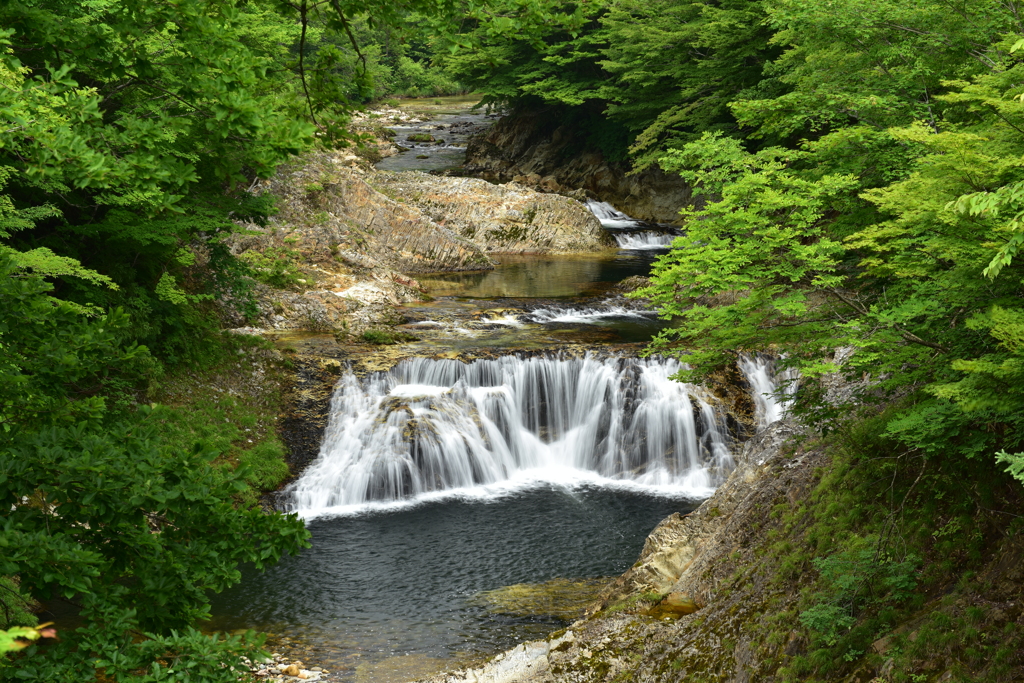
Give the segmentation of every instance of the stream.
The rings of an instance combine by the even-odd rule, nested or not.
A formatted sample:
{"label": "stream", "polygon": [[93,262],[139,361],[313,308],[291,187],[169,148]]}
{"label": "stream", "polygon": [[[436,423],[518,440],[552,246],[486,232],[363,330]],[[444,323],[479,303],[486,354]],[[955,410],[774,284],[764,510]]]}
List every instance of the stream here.
{"label": "stream", "polygon": [[[211,628],[233,631],[253,628],[271,633],[271,647],[330,669],[330,680],[398,683],[481,660],[513,645],[565,626],[595,596],[604,579],[620,574],[635,561],[649,531],[668,514],[692,510],[728,475],[737,443],[728,409],[704,388],[670,380],[681,367],[677,360],[637,358],[640,347],[666,324],[640,302],[624,297],[621,280],[648,274],[655,258],[666,251],[679,231],[669,226],[641,223],[600,202],[590,201],[589,208],[618,242],[618,252],[575,256],[499,256],[495,270],[417,277],[434,300],[400,307],[404,330],[417,339],[402,346],[408,357],[389,370],[360,376],[344,371],[336,387],[318,460],[284,491],[285,507],[308,520],[313,547],[261,573],[247,567],[241,584],[215,597]],[[485,114],[465,111],[466,103],[441,99],[431,120],[397,127],[398,142],[411,148],[378,164],[389,170],[437,170],[461,164],[466,132],[486,126]],[[739,369],[752,388],[756,425],[763,427],[780,416],[786,405],[771,395],[776,383],[769,359],[743,357]],[[526,609],[493,592],[516,584],[532,584],[545,598]],[[438,358],[438,354],[485,349],[490,355],[467,361]],[[429,135],[442,142],[407,144],[403,138]],[[566,353],[567,344],[592,350],[586,354]]]}

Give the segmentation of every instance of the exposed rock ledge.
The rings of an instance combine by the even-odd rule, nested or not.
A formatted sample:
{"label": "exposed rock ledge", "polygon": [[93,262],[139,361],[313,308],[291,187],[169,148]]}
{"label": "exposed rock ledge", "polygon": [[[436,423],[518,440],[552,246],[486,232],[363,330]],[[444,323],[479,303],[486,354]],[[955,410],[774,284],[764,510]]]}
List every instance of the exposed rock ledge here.
{"label": "exposed rock ledge", "polygon": [[[493,185],[482,180],[438,177],[416,172],[393,173],[375,172],[354,155],[341,152],[319,152],[301,158],[258,186],[259,191],[275,194],[279,212],[264,226],[246,224],[246,232],[233,235],[229,246],[234,254],[265,270],[276,266],[291,272],[290,284],[280,288],[258,287],[259,313],[255,322],[258,329],[299,329],[355,332],[376,325],[393,323],[392,306],[421,299],[422,291],[414,276],[419,273],[491,269],[494,265],[490,255],[515,253],[556,254],[602,251],[615,245],[586,207],[571,198],[537,192],[517,185]],[[235,327],[253,323],[228,312],[227,325]]]}
{"label": "exposed rock ledge", "polygon": [[434,176],[421,172],[377,172],[367,178],[370,185],[391,197],[396,197],[419,208],[431,221],[448,229],[490,254],[561,254],[594,252],[614,247],[615,242],[589,210],[578,201],[560,195],[540,193],[515,183],[496,185],[479,179]]}
{"label": "exposed rock ledge", "polygon": [[[744,444],[733,473],[714,495],[688,516],[672,515],[661,523],[648,538],[639,561],[607,589],[602,603],[594,607],[588,617],[545,640],[525,643],[501,655],[481,667],[432,677],[429,683],[573,683],[621,680],[646,681],[714,680],[741,683],[760,679],[756,673],[764,657],[748,626],[762,617],[770,600],[773,612],[785,610],[796,597],[794,592],[770,585],[738,585],[734,572],[741,564],[755,562],[756,537],[763,537],[770,522],[767,512],[780,501],[794,501],[805,495],[824,456],[819,451],[786,454],[786,443],[797,431],[790,423],[777,423]],[[699,611],[668,621],[646,613],[654,604],[647,592],[696,603]]]}
{"label": "exposed rock ledge", "polygon": [[638,219],[667,223],[679,222],[679,210],[691,201],[691,189],[679,176],[667,174],[655,166],[633,176],[629,163],[607,161],[601,153],[588,147],[572,127],[558,124],[558,117],[544,111],[517,111],[503,117],[481,135],[472,139],[467,147],[465,170],[488,180],[499,182],[513,181],[550,192],[559,192],[578,187],[592,197],[612,203],[616,208]]}

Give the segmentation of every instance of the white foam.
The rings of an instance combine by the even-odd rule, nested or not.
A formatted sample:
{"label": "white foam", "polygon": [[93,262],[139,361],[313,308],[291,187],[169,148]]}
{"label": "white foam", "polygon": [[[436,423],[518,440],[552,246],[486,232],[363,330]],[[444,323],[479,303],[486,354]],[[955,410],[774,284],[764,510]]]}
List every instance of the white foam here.
{"label": "white foam", "polygon": [[670,248],[675,238],[674,235],[649,231],[627,233],[617,234],[614,236],[620,248],[627,250],[641,250],[664,249]]}
{"label": "white foam", "polygon": [[590,471],[567,468],[547,468],[521,471],[506,480],[497,483],[427,492],[401,500],[377,501],[298,510],[298,516],[307,521],[322,518],[345,517],[387,513],[415,508],[433,503],[452,501],[495,502],[540,488],[555,487],[571,492],[594,488],[643,494],[651,496],[694,501],[706,499],[715,492],[708,482],[713,478],[707,470],[694,471],[681,481],[674,481],[667,475],[664,481],[653,480],[649,482],[602,477]]}
{"label": "white foam", "polygon": [[544,308],[534,310],[529,316],[531,321],[539,323],[593,323],[601,320],[618,318],[649,319],[657,314],[652,311],[641,311],[629,309],[619,306],[610,306],[606,308]]}
{"label": "white foam", "polygon": [[411,398],[433,396],[438,396],[452,390],[450,387],[419,384],[405,384],[403,385],[398,385],[391,389],[388,396],[406,398]]}
{"label": "white foam", "polygon": [[515,314],[508,314],[498,317],[481,318],[480,322],[489,324],[493,324],[514,327],[523,327],[523,323]]}

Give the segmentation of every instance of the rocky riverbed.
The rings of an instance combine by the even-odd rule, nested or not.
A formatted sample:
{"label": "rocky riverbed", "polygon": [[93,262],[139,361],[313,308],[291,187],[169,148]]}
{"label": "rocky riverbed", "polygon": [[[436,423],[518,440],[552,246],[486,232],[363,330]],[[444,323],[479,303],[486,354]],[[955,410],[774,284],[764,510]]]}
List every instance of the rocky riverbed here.
{"label": "rocky riverbed", "polygon": [[366,167],[357,157],[340,152],[320,152],[298,161],[258,188],[277,197],[279,212],[265,225],[245,225],[245,232],[234,236],[229,248],[262,275],[258,291],[258,312],[246,320],[237,313],[228,313],[231,326],[270,330],[301,329],[355,336],[374,326],[396,324],[393,307],[428,298],[416,278],[419,273],[493,270],[496,257],[505,254],[561,255],[612,252],[615,243],[581,202],[563,196],[540,193],[512,184],[497,186],[479,180],[433,176],[417,172],[378,172]]}

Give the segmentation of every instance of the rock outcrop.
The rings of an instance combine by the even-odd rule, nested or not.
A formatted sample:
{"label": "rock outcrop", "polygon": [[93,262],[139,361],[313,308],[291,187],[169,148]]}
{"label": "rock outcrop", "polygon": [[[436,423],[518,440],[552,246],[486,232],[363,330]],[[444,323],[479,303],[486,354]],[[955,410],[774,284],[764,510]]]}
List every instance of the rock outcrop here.
{"label": "rock outcrop", "polygon": [[601,251],[614,245],[589,211],[575,200],[514,185],[496,186],[481,180],[439,177],[417,172],[388,173],[372,171],[358,156],[341,152],[319,152],[281,169],[275,177],[260,184],[257,190],[275,195],[279,212],[264,225],[247,224],[244,231],[231,236],[230,250],[265,276],[256,291],[260,309],[255,320],[245,320],[225,307],[228,326],[250,325],[260,329],[303,329],[322,332],[339,331],[355,334],[372,326],[394,324],[393,306],[422,299],[423,293],[414,276],[419,273],[481,270],[494,268],[490,255],[514,253],[557,254]]}
{"label": "rock outcrop", "polygon": [[[724,484],[717,489],[714,495],[694,511],[684,516],[676,513],[662,521],[648,537],[638,562],[610,586],[603,597],[606,606],[631,595],[648,592],[663,594],[684,594],[690,596],[700,609],[707,606],[714,597],[714,567],[725,556],[731,553],[750,527],[748,515],[757,513],[750,507],[769,490],[775,490],[774,479],[764,477],[771,474],[786,441],[796,434],[796,430],[789,422],[777,422],[745,443],[736,460],[736,466]],[[803,461],[785,463],[791,469]]]}
{"label": "rock outcrop", "polygon": [[[404,273],[473,270],[492,267],[491,261],[480,248],[435,222],[397,195],[389,197],[374,189],[366,180],[374,174],[346,163],[346,156],[336,153],[321,153],[305,157],[295,164],[284,168],[261,188],[277,196],[279,211],[266,230],[256,232],[288,233],[280,238],[302,253],[306,260],[320,265],[340,263],[350,268],[369,270],[388,269]],[[246,248],[256,243],[242,241],[238,246]]]}
{"label": "rock outcrop", "polygon": [[615,242],[589,210],[578,201],[560,195],[540,193],[515,183],[496,185],[479,179],[455,177],[440,177],[420,172],[377,172],[367,179],[369,183],[384,194],[401,199],[421,210],[429,219],[475,245],[487,254],[561,254],[594,252],[614,247]]}
{"label": "rock outcrop", "polygon": [[618,209],[638,219],[664,223],[679,222],[678,210],[691,202],[691,188],[677,176],[666,174],[655,166],[631,176],[629,164],[622,162],[610,162],[598,151],[589,148],[570,126],[560,124],[549,113],[518,111],[501,118],[482,135],[472,139],[467,147],[465,171],[494,182],[514,181],[549,192],[580,188],[589,196],[611,203]]}

